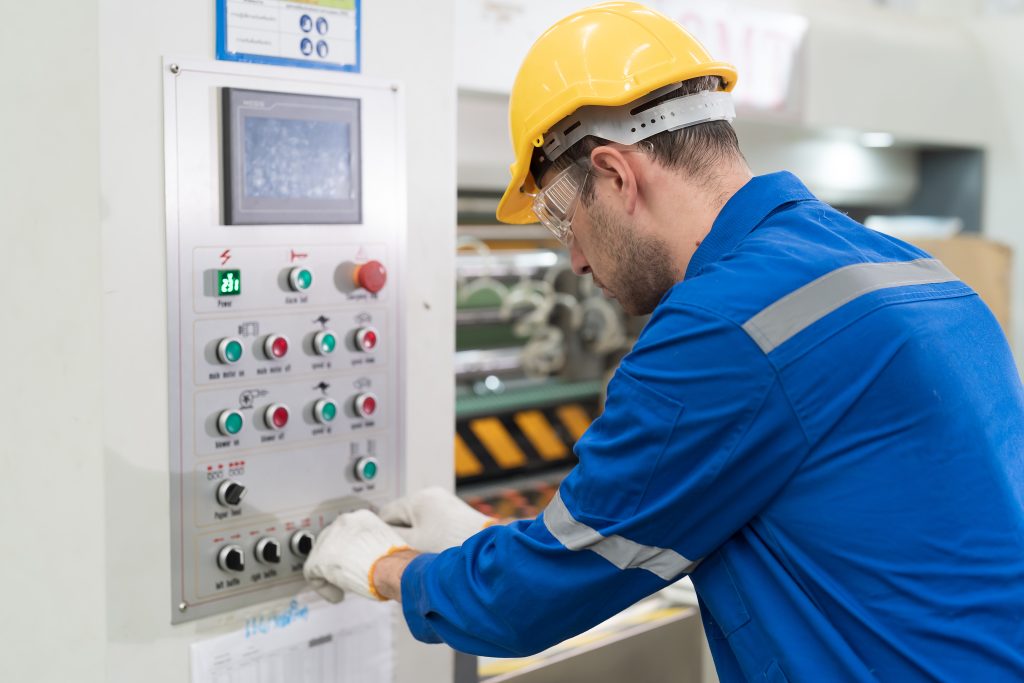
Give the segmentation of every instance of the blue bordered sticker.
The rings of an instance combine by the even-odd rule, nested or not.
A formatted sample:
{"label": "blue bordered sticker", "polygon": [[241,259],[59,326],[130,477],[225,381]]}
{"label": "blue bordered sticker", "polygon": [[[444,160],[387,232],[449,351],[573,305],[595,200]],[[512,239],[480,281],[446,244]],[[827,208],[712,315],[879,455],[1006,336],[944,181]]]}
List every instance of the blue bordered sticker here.
{"label": "blue bordered sticker", "polygon": [[216,58],[223,60],[356,72],[360,71],[361,49],[360,0],[217,0]]}

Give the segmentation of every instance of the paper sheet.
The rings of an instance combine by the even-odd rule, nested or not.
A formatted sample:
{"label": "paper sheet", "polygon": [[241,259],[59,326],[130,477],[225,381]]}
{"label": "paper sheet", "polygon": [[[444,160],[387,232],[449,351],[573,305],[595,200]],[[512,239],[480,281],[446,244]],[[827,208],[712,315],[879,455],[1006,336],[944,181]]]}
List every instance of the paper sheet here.
{"label": "paper sheet", "polygon": [[191,647],[191,683],[392,683],[394,675],[394,658],[392,638],[393,604],[372,602],[354,595],[336,606],[320,601],[307,602],[299,597],[286,608],[267,612],[247,620],[245,627],[239,631],[193,643]]}

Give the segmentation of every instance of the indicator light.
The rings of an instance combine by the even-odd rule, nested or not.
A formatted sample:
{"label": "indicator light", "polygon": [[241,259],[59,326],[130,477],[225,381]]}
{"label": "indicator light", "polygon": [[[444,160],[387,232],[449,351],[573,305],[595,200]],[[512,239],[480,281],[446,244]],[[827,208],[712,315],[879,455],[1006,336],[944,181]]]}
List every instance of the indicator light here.
{"label": "indicator light", "polygon": [[285,405],[276,403],[270,405],[266,410],[264,414],[264,421],[267,427],[275,431],[279,431],[283,429],[287,426],[290,417],[290,413],[288,409]]}
{"label": "indicator light", "polygon": [[268,358],[275,359],[282,359],[287,355],[289,348],[289,343],[287,337],[280,335],[269,335],[264,342],[264,350]]}
{"label": "indicator light", "polygon": [[217,347],[217,358],[223,364],[235,364],[244,356],[244,347],[239,339],[232,337],[221,339]]}
{"label": "indicator light", "polygon": [[328,355],[333,353],[337,346],[337,337],[333,331],[327,330],[318,333],[314,336],[313,345],[314,351],[319,355]]}
{"label": "indicator light", "polygon": [[244,426],[244,416],[237,410],[222,410],[218,417],[217,423],[218,429],[222,435],[231,436],[238,434]]}
{"label": "indicator light", "polygon": [[288,276],[289,285],[293,291],[299,292],[308,290],[311,286],[313,282],[313,277],[312,273],[309,269],[302,267],[295,267],[290,270]]}

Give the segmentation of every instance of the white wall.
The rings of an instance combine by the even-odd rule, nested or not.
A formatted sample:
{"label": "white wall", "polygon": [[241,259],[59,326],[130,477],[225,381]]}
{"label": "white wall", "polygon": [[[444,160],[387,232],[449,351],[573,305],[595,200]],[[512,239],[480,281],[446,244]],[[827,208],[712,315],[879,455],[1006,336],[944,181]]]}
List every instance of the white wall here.
{"label": "white wall", "polygon": [[103,680],[104,673],[104,468],[101,433],[101,258],[99,238],[97,19],[96,3],[67,3],[56,13],[52,4],[18,3],[6,7],[0,30],[0,220],[0,247],[5,258],[0,277],[4,301],[0,356],[5,359],[0,391],[0,503],[7,554],[0,571],[3,581],[3,617],[0,621],[0,677],[7,681]]}
{"label": "white wall", "polygon": [[[0,350],[9,359],[0,406],[0,497],[12,559],[3,564],[5,592],[0,651],[4,681],[90,682],[188,681],[188,644],[195,639],[240,628],[254,609],[173,627],[169,625],[168,453],[162,94],[161,57],[213,58],[214,4],[207,1],[86,0],[56,7],[22,2],[8,9],[0,26],[0,81],[4,94],[0,172],[3,247],[9,261],[0,271],[8,301],[4,329]],[[453,14],[445,3],[363,2],[363,66],[366,73],[407,83],[410,236],[408,333],[413,341],[403,364],[418,389],[407,400],[409,442],[418,445],[406,475],[408,487],[452,482],[454,305],[452,285],[455,210],[454,141]],[[445,647],[411,647],[406,636],[400,648],[399,681],[450,681],[451,655]]]}
{"label": "white wall", "polygon": [[970,28],[978,46],[985,56],[985,79],[989,86],[977,105],[974,125],[987,131],[991,139],[988,147],[985,172],[986,195],[983,210],[984,233],[988,236],[1014,247],[1014,272],[1012,321],[1014,345],[1020,369],[1024,372],[1024,49],[1021,44],[1024,34],[1024,14],[998,18],[986,18],[972,22]]}

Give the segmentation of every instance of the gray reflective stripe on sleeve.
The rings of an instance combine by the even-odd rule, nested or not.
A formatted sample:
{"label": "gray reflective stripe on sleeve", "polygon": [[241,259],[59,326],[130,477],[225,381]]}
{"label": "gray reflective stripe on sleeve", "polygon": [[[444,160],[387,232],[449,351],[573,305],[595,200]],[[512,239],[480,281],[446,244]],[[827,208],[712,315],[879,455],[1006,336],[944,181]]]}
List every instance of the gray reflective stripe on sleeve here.
{"label": "gray reflective stripe on sleeve", "polygon": [[908,262],[862,263],[837,269],[807,284],[775,302],[748,320],[742,327],[765,353],[769,353],[789,339],[835,310],[865,294],[882,289],[913,285],[934,284],[952,281],[959,279],[936,259],[920,259]]}
{"label": "gray reflective stripe on sleeve", "polygon": [[667,581],[672,581],[696,564],[670,549],[642,545],[617,535],[606,536],[573,518],[560,497],[560,491],[556,493],[543,515],[545,525],[550,533],[570,551],[591,550],[620,569],[637,568],[644,569]]}

